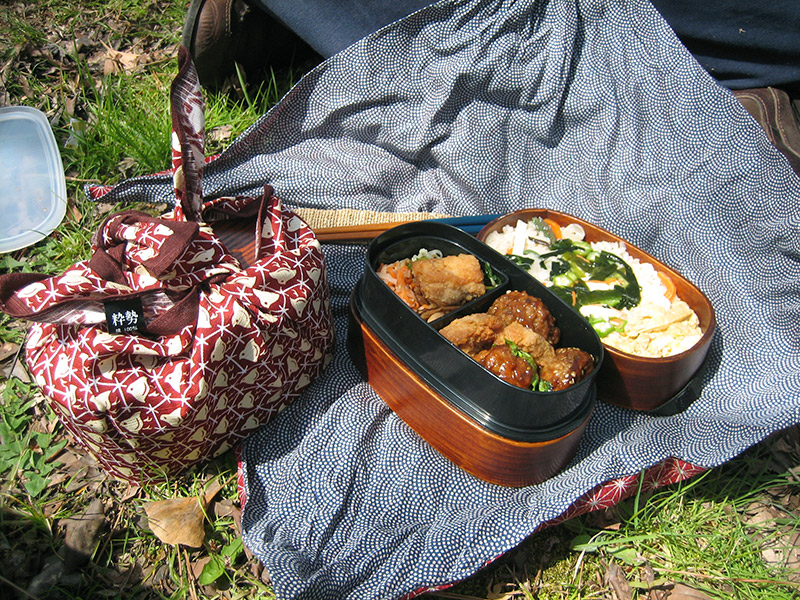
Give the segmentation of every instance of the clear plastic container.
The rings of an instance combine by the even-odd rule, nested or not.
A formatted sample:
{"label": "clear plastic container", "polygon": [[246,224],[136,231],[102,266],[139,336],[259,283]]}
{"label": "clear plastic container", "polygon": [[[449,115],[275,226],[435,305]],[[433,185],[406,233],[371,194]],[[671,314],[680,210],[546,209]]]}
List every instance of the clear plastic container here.
{"label": "clear plastic container", "polygon": [[65,215],[67,202],[65,176],[61,159],[53,132],[44,114],[36,109],[22,106],[0,107],[0,212],[0,253],[24,248],[39,241],[51,233],[60,223]]}

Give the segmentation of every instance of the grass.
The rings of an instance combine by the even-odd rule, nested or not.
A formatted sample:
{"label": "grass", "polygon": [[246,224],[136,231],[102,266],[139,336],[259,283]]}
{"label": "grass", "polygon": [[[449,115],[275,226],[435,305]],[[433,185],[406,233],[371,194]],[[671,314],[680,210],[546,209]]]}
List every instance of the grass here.
{"label": "grass", "polygon": [[[24,371],[10,371],[25,335],[25,324],[0,315],[0,341],[6,353],[0,407],[0,557],[2,598],[168,598],[172,599],[273,598],[268,575],[241,544],[235,461],[231,454],[159,486],[136,488],[106,477],[94,462],[77,452],[35,385],[26,380]],[[608,511],[588,514],[536,533],[517,548],[468,579],[430,597],[466,600],[472,598],[575,599],[636,598],[656,600],[683,590],[713,598],[760,599],[797,598],[800,593],[797,555],[800,536],[800,442],[796,428],[761,444],[723,466],[684,483],[641,493]],[[78,4],[42,0],[5,2],[0,10],[0,101],[37,107],[47,114],[57,135],[68,180],[69,212],[59,229],[36,246],[0,257],[0,271],[58,272],[89,255],[90,237],[106,212],[120,208],[86,201],[82,186],[88,182],[111,183],[170,167],[168,89],[175,70],[175,48],[183,17],[183,2],[86,1]],[[276,74],[256,90],[237,84],[225,92],[207,95],[207,155],[220,152],[286,92],[297,72]],[[224,483],[206,509],[205,542],[199,549],[162,544],[150,527],[144,510],[153,502],[200,496],[212,480]],[[103,502],[102,533],[91,535],[86,507],[98,498]],[[64,541],[81,534],[85,557],[71,558]],[[59,569],[60,557],[81,562],[80,570]],[[127,71],[117,66],[138,56],[144,62]]]}
{"label": "grass", "polygon": [[[682,483],[639,494],[623,502],[609,512],[584,515],[530,536],[517,550],[474,577],[435,597],[448,598],[485,598],[493,591],[523,598],[608,598],[610,593],[609,573],[617,573],[629,590],[630,597],[648,598],[647,594],[680,582],[715,599],[797,599],[800,588],[795,567],[784,567],[764,558],[779,549],[791,550],[800,531],[795,497],[800,490],[796,474],[774,468],[774,451],[768,443],[756,447],[727,464]],[[766,512],[774,517],[764,520],[753,518]]]}

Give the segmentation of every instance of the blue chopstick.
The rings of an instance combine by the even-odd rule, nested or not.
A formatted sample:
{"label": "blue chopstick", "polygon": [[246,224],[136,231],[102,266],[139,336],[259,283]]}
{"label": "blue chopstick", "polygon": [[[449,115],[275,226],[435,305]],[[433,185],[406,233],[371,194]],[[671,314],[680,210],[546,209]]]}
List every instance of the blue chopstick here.
{"label": "blue chopstick", "polygon": [[501,214],[488,214],[486,215],[477,215],[432,219],[432,221],[458,226],[479,226],[481,227],[502,216]]}

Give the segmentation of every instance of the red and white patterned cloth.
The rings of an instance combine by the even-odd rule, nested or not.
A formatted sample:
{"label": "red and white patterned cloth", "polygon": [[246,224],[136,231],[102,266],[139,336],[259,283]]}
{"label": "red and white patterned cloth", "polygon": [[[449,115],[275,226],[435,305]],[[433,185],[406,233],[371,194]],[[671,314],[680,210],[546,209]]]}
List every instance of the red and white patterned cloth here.
{"label": "red and white patterned cloth", "polygon": [[[105,279],[92,269],[93,260],[79,262],[56,277],[37,277],[11,294],[4,294],[3,310],[15,316],[42,320],[31,325],[25,353],[30,370],[66,426],[114,475],[129,479],[145,479],[179,471],[197,461],[219,455],[278,412],[319,374],[331,349],[333,338],[323,252],[309,227],[272,196],[263,235],[262,259],[246,269],[241,268],[209,227],[195,225],[195,235],[165,273],[147,269],[176,235],[171,219],[137,218],[137,213],[117,214],[107,221],[97,236],[112,248],[121,248],[124,283]],[[146,323],[156,323],[165,313],[174,331],[153,336],[152,332],[108,333],[102,300],[141,297]],[[229,199],[228,204],[258,201],[254,199]],[[181,316],[188,307],[190,319]]]}
{"label": "red and white patterned cloth", "polygon": [[[308,225],[284,206],[267,185],[262,197],[221,198],[203,204],[199,187],[202,173],[202,104],[190,60],[184,54],[181,71],[173,87],[174,161],[178,208],[159,219],[134,210],[114,214],[105,221],[93,239],[91,259],[76,263],[60,275],[13,274],[0,277],[0,308],[12,316],[33,321],[27,340],[26,359],[34,378],[72,435],[114,475],[130,480],[147,481],[178,472],[199,461],[219,455],[278,413],[315,379],[330,358],[334,337],[324,259],[321,247]],[[244,266],[230,253],[204,217],[238,218],[253,234],[255,261]]]}

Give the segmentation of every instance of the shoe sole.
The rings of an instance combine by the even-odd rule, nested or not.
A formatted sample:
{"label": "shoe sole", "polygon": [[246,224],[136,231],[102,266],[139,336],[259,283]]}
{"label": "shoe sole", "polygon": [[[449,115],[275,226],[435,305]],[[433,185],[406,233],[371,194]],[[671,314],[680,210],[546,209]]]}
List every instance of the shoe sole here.
{"label": "shoe sole", "polygon": [[197,25],[198,18],[201,10],[206,0],[191,0],[184,23],[184,26],[181,38],[181,45],[187,48],[193,56],[194,53],[194,41]]}

